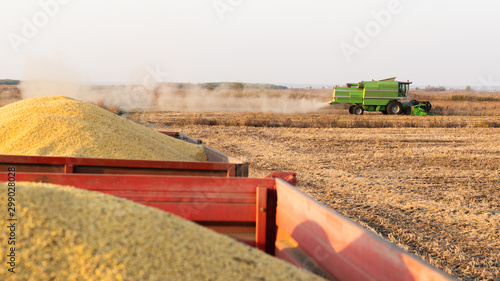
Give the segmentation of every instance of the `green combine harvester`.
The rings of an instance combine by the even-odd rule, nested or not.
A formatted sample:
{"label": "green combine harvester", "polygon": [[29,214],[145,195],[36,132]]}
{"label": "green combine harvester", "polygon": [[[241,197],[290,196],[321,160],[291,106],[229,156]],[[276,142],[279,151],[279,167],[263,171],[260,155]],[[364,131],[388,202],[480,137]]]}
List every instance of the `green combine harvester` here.
{"label": "green combine harvester", "polygon": [[393,115],[398,114],[423,115],[435,115],[430,112],[432,106],[429,101],[421,101],[413,100],[407,101],[407,96],[411,82],[401,82],[395,81],[395,77],[382,80],[373,81],[364,81],[357,83],[347,83],[346,87],[335,87],[333,93],[333,99],[330,104],[346,103],[353,104],[349,108],[349,114],[363,115],[364,111],[380,112]]}

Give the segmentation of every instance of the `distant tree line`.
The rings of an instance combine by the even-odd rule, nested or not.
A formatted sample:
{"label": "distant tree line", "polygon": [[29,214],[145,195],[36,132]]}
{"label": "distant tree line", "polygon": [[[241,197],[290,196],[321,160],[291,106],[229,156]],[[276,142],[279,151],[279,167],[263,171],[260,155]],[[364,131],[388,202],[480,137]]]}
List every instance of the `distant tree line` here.
{"label": "distant tree line", "polygon": [[18,85],[20,84],[20,80],[4,79],[0,79],[0,85]]}
{"label": "distant tree line", "polygon": [[250,83],[232,82],[213,82],[209,83],[205,83],[197,84],[202,88],[211,90],[218,89],[230,89],[234,90],[253,89],[267,89],[265,90],[274,89],[288,89],[288,87],[279,85],[269,84]]}
{"label": "distant tree line", "polygon": [[279,85],[269,84],[250,83],[232,82],[216,82],[193,84],[195,83],[181,83],[172,82],[168,83],[161,83],[161,84],[172,88],[181,89],[199,88],[211,90],[219,89],[230,90],[256,89],[270,90],[271,89],[288,89],[288,87]]}
{"label": "distant tree line", "polygon": [[446,91],[446,88],[443,86],[436,87],[434,86],[430,86],[430,85],[426,87],[425,90],[428,91]]}

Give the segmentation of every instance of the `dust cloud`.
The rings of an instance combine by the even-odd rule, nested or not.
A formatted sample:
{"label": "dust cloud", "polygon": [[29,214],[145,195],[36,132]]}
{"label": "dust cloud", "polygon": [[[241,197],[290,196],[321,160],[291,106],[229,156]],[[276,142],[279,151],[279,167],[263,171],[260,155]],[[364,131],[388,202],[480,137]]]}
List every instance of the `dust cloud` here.
{"label": "dust cloud", "polygon": [[153,92],[145,87],[133,85],[119,85],[91,86],[89,79],[67,66],[62,59],[57,57],[45,58],[32,58],[28,58],[23,74],[23,78],[19,87],[24,99],[28,98],[48,96],[67,96],[82,101],[100,103],[107,106],[113,105],[125,110],[138,109],[147,109],[151,103]]}
{"label": "dust cloud", "polygon": [[245,90],[241,91],[221,90],[209,90],[196,87],[182,90],[176,89],[166,86],[161,86],[156,89],[155,107],[162,110],[181,111],[222,112],[259,112],[282,113],[314,113],[328,104],[313,97],[306,97],[302,96],[298,97],[292,93],[288,93],[287,90]]}
{"label": "dust cloud", "polygon": [[114,106],[126,111],[131,110],[157,110],[180,111],[215,112],[260,112],[283,113],[310,113],[317,112],[320,108],[325,107],[326,103],[314,97],[297,91],[289,90],[248,89],[235,90],[216,88],[211,90],[203,88],[196,84],[185,84],[192,86],[179,88],[180,83],[164,83],[141,85],[140,81],[144,81],[144,77],[148,75],[145,71],[135,71],[129,79],[130,85],[90,85],[89,79],[69,67],[58,56],[49,58],[28,58],[20,87],[23,98],[27,98],[47,96],[65,96],[87,102],[92,102],[108,106]]}
{"label": "dust cloud", "polygon": [[69,68],[63,63],[61,59],[55,58],[38,58],[30,57],[27,60],[23,73],[23,78],[19,87],[22,93],[23,98],[29,98],[47,96],[66,96],[81,100],[89,101],[91,98],[88,94],[90,90],[90,86],[88,86],[83,82],[85,79]]}

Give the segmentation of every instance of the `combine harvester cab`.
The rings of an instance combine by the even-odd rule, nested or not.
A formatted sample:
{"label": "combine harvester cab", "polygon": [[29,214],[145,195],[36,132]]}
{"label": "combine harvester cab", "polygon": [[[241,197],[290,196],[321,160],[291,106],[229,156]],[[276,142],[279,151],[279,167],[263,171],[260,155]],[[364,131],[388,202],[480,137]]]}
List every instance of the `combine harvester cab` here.
{"label": "combine harvester cab", "polygon": [[386,79],[374,81],[362,81],[358,83],[349,83],[344,87],[335,87],[333,93],[333,99],[330,104],[346,103],[353,104],[349,108],[349,114],[363,115],[364,111],[381,112],[384,114],[401,114],[424,115],[433,115],[430,113],[431,105],[429,101],[417,101],[415,100],[407,101],[409,89],[412,82],[403,82],[395,81],[395,77]]}

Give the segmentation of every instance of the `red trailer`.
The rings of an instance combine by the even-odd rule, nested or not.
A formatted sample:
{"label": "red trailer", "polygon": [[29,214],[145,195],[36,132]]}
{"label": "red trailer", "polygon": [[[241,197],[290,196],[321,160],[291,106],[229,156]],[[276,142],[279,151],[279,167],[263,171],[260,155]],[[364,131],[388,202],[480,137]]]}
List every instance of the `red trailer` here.
{"label": "red trailer", "polygon": [[308,196],[289,183],[277,177],[285,177],[290,183],[295,181],[295,174],[274,174],[266,178],[193,177],[146,175],[36,173],[17,172],[16,181],[26,181],[52,183],[111,194],[172,213],[216,231],[230,236],[242,242],[331,280],[453,280],[453,278],[386,241]]}
{"label": "red trailer", "polygon": [[[16,167],[16,181],[44,182],[70,186],[114,195],[169,212],[228,236],[331,280],[455,280],[453,278],[379,237],[295,188],[296,178],[294,173],[275,173],[265,178],[248,178],[248,163],[223,154],[205,146],[210,162],[189,162],[100,159],[0,155],[0,176],[6,182],[8,167]],[[191,142],[199,142],[181,133],[176,136]]]}

